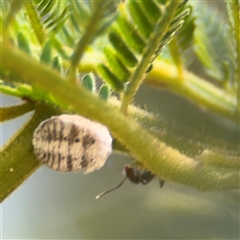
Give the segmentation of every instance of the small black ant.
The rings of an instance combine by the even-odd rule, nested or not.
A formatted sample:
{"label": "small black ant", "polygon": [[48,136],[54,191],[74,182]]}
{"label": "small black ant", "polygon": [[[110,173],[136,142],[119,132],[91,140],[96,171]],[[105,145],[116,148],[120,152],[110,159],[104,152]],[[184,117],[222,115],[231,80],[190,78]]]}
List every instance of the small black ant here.
{"label": "small black ant", "polygon": [[[143,170],[140,170],[136,167],[132,167],[128,165],[127,165],[124,167],[125,177],[117,186],[113,188],[103,192],[95,197],[95,199],[98,199],[103,196],[110,192],[111,192],[121,187],[126,180],[127,179],[136,184],[141,183],[144,185],[148,184],[151,180],[155,177],[151,172]],[[162,188],[164,184],[164,180],[163,179],[159,179],[159,184],[161,189]]]}

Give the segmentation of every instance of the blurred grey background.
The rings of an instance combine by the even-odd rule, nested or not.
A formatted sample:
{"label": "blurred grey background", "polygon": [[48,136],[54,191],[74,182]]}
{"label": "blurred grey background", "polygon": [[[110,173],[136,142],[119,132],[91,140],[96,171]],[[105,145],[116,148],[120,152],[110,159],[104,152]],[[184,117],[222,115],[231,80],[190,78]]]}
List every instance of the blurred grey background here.
{"label": "blurred grey background", "polygon": [[[166,182],[165,186],[160,190],[157,179],[145,186],[132,184],[128,181],[119,189],[96,201],[95,196],[101,192],[117,185],[123,178],[121,170],[128,158],[114,154],[109,157],[107,164],[100,170],[88,175],[80,173],[70,174],[58,173],[43,166],[34,173],[9,197],[1,205],[1,229],[2,239],[239,239],[239,191],[233,190],[206,193],[200,192],[194,189],[170,182]],[[150,111],[161,114],[167,121],[179,122],[184,125],[203,129],[210,134],[231,142],[238,142],[237,126],[223,119],[197,108],[191,103],[169,92],[143,85],[136,98],[136,104]],[[6,143],[7,139],[26,121],[30,118],[32,114],[1,124],[1,144]],[[19,104],[20,100],[2,95],[1,100],[2,106]]]}

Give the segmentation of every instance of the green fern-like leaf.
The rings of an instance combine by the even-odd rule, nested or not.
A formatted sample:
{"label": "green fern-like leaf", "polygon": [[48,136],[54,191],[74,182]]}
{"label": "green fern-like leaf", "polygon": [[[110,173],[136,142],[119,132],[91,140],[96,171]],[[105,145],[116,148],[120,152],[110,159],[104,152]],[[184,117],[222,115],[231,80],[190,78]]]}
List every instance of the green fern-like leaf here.
{"label": "green fern-like leaf", "polygon": [[[240,73],[240,31],[239,27],[240,21],[240,1],[238,0],[234,0],[236,1],[226,1],[226,4],[228,12],[229,24],[227,33],[225,36],[226,42],[229,52],[229,56],[231,60],[231,64],[233,67],[234,71],[232,71],[233,73],[230,84],[235,89],[240,88],[240,81],[239,79]],[[239,98],[238,101],[240,101]]]}
{"label": "green fern-like leaf", "polygon": [[[140,60],[144,51],[146,51],[146,47],[149,42],[150,38],[156,36],[152,33],[156,25],[156,21],[158,21],[160,25],[165,13],[167,15],[168,1],[164,2],[157,3],[154,1],[147,1],[149,2],[141,1],[137,2],[135,1],[131,1],[127,3],[125,8],[121,9],[121,15],[118,17],[117,22],[113,27],[109,35],[109,40],[112,45],[112,50],[105,51],[106,56],[108,61],[108,66],[110,70],[114,74],[118,73],[120,68],[116,61],[111,61],[109,55],[109,51],[116,56],[111,58],[119,59],[120,58],[125,65],[125,77],[128,77],[128,79],[120,79],[125,82],[130,78],[129,72],[130,74],[131,68],[136,67]],[[180,15],[176,14],[175,18],[171,23],[169,27],[163,35],[161,40],[159,40],[159,45],[151,59],[147,71],[149,71],[151,64],[154,60],[160,53],[164,47],[172,37],[173,34],[178,28],[181,24],[182,19],[184,19],[188,13],[189,9],[184,12],[179,10]],[[137,54],[141,54],[140,56]]]}
{"label": "green fern-like leaf", "polygon": [[8,1],[2,1],[0,2],[1,10],[2,10],[0,14],[1,14],[4,20],[3,25],[3,30],[7,28],[10,24],[11,22],[20,10],[21,9],[24,2],[24,0],[21,0],[17,1],[12,1],[6,2]]}
{"label": "green fern-like leaf", "polygon": [[31,51],[30,47],[31,49],[29,42],[26,37],[22,32],[19,32],[17,36],[18,43],[18,47],[22,50],[30,55],[31,55]]}
{"label": "green fern-like leaf", "polygon": [[62,27],[67,18],[70,13],[68,9],[68,5],[60,2],[62,1],[56,1],[44,0],[40,2],[38,1],[32,1],[31,3],[27,3],[26,6],[27,13],[29,18],[31,22],[32,27],[40,43],[43,44],[45,31],[56,34]]}
{"label": "green fern-like leaf", "polygon": [[[207,74],[210,76],[223,86],[230,80],[230,76],[231,68],[229,56],[228,51],[228,47],[225,41],[224,32],[228,31],[227,30],[227,26],[223,19],[217,11],[211,8],[203,3],[192,3],[193,5],[194,13],[196,17],[196,23],[197,27],[194,34],[195,47],[195,51],[198,57],[204,66]],[[204,11],[204,15],[202,14]]]}
{"label": "green fern-like leaf", "polygon": [[81,81],[83,86],[87,89],[93,93],[97,92],[96,91],[95,75],[94,77],[93,73],[87,73],[89,74],[85,74],[82,78]]}
{"label": "green fern-like leaf", "polygon": [[46,64],[50,64],[51,60],[52,56],[51,58],[52,50],[50,42],[46,42],[44,46],[43,47],[42,52],[40,57],[40,61],[46,63]]}
{"label": "green fern-like leaf", "polygon": [[[63,58],[68,59],[70,58],[71,52],[69,49],[73,50],[78,42],[82,35],[88,31],[89,24],[93,16],[94,8],[97,13],[99,12],[98,21],[98,25],[92,34],[89,44],[98,36],[106,31],[106,30],[116,16],[116,11],[119,1],[73,1],[75,0],[67,1],[55,1],[45,0],[41,1],[34,0],[30,1],[24,2],[21,6],[25,7],[26,13],[26,17],[23,13],[23,8],[17,16],[17,21],[18,27],[16,24],[14,31],[18,32],[22,26],[18,23],[30,23],[39,44],[43,46],[47,40],[51,42],[50,43],[58,52]],[[13,7],[9,2],[4,2],[4,9],[6,10],[7,14],[12,16],[11,9]]]}
{"label": "green fern-like leaf", "polygon": [[[64,66],[69,69],[70,78],[75,79],[76,74],[79,63],[87,48],[93,42],[96,37],[105,32],[109,25],[114,19],[116,16],[116,9],[120,1],[70,1],[66,2],[62,1],[53,1],[45,0],[41,1],[33,0],[35,1],[26,2],[21,6],[25,8],[27,15],[23,14],[23,8],[17,15],[17,24],[10,29],[9,31],[14,42],[17,42],[14,33],[18,32],[22,27],[23,23],[26,30],[18,34],[18,42],[20,48],[36,57],[38,56],[40,61],[49,64],[53,61],[51,55],[57,51],[58,56],[68,61],[68,63]],[[11,5],[6,2],[6,9],[11,10]],[[25,32],[28,32],[29,36],[25,37]],[[35,36],[39,42],[36,42]]]}
{"label": "green fern-like leaf", "polygon": [[61,41],[69,47],[72,48],[76,45],[78,41],[80,36],[86,31],[93,16],[93,12],[97,9],[100,14],[98,20],[98,25],[94,32],[92,36],[92,40],[98,36],[104,33],[113,20],[115,19],[116,15],[116,9],[119,1],[101,1],[100,6],[98,1],[78,1],[72,0],[68,2],[68,7],[70,14],[69,18],[67,22],[63,27],[61,33],[60,31],[61,37]]}
{"label": "green fern-like leaf", "polygon": [[[106,73],[106,69],[108,69],[108,74],[103,74],[102,67],[99,73],[107,82],[112,83],[112,87],[116,90],[114,82],[114,79],[117,75],[117,82],[121,81],[124,85],[128,80],[130,83],[129,87],[136,90],[145,77],[146,73],[150,72],[152,68],[152,64],[175,33],[181,26],[185,18],[189,13],[189,9],[184,2],[175,3],[176,10],[170,10],[174,4],[168,1],[156,3],[155,1],[147,1],[148,7],[144,1],[128,1],[120,10],[121,13],[109,34],[109,41],[113,47],[107,47],[105,53],[107,60],[104,73]],[[138,71],[139,68],[144,71],[140,73]],[[123,75],[118,73],[123,69]],[[133,83],[134,87],[130,84],[135,81],[139,83]],[[126,91],[127,93],[129,91],[127,86]]]}
{"label": "green fern-like leaf", "polygon": [[178,68],[178,69],[180,76],[183,68],[183,67],[187,67],[190,63],[191,64],[194,58],[194,41],[195,19],[191,11],[191,15],[187,16],[183,25],[177,32],[174,36],[172,40],[167,47],[167,51],[170,51],[171,56],[174,62]]}
{"label": "green fern-like leaf", "polygon": [[110,95],[110,90],[108,86],[109,85],[104,84],[104,86],[103,84],[99,90],[98,94],[99,98],[105,101],[107,101],[109,99]]}

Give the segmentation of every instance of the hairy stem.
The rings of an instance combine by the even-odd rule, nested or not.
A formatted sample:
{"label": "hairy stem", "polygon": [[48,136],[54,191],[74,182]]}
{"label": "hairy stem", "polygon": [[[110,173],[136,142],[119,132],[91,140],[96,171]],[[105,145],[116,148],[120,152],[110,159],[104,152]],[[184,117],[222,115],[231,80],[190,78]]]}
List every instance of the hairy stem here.
{"label": "hairy stem", "polygon": [[170,89],[170,90],[187,98],[199,105],[206,108],[210,111],[214,112],[223,116],[237,123],[239,120],[239,113],[237,109],[237,105],[236,96],[232,95],[208,82],[187,71],[183,71],[183,76],[181,81],[179,78],[178,71],[176,67],[161,61],[155,61],[155,68],[151,71],[147,80],[147,83],[164,88]]}
{"label": "hairy stem", "polygon": [[11,143],[6,146],[1,153],[1,180],[0,184],[1,188],[0,195],[0,203],[12,192],[40,166],[40,162],[36,160],[33,150],[32,144],[31,144],[33,132],[42,120],[51,116],[55,114],[59,114],[59,111],[42,103],[38,103],[34,105],[36,110],[32,118],[21,131],[16,134],[12,138]]}
{"label": "hairy stem", "polygon": [[[228,143],[220,139],[216,139],[210,136],[205,132],[197,131],[194,129],[183,127],[181,125],[171,124],[167,121],[154,114],[148,112],[133,106],[134,105],[130,105],[128,111],[128,116],[131,121],[135,121],[139,124],[145,129],[159,140],[163,141],[167,144],[175,148],[180,149],[182,153],[192,156],[198,155],[201,151],[205,149],[209,149],[217,151],[220,149],[226,149],[223,156],[230,157],[238,152],[239,148],[238,145]],[[56,104],[60,106],[64,109],[68,108],[68,105],[63,103],[59,102],[50,95],[48,94],[36,94],[36,89],[31,87],[30,85],[22,84],[18,84],[17,88],[10,87],[6,85],[2,85],[0,92],[17,97],[26,97],[34,101],[41,102]],[[115,139],[113,146],[113,149],[122,153],[130,153],[120,142]],[[121,103],[120,101],[113,97],[108,100],[108,104],[112,105],[113,107],[117,109],[120,107]],[[31,104],[33,108],[34,104],[28,103]],[[13,108],[15,115],[15,108]]]}
{"label": "hairy stem", "polygon": [[217,151],[213,151],[205,150],[198,156],[198,159],[208,165],[216,165],[230,168],[239,169],[240,165],[240,160],[238,155],[229,156],[229,154],[227,155],[222,154],[221,151],[215,152]]}
{"label": "hairy stem", "polygon": [[[179,72],[176,66],[172,64],[159,60],[155,60],[153,69],[146,78],[145,83],[152,85],[161,89],[167,89],[191,101],[197,105],[209,111],[217,114],[238,124],[239,122],[239,116],[238,103],[237,96],[232,93],[234,92],[228,92],[223,89],[221,89],[204,79],[187,70],[182,69],[182,77],[183,78],[179,79]],[[95,66],[98,61],[99,56],[92,53],[91,52],[91,56],[87,56],[84,63],[80,66],[80,71],[88,73],[92,71],[96,71]],[[94,65],[90,62],[93,57],[95,60]]]}
{"label": "hairy stem", "polygon": [[29,112],[33,110],[34,110],[34,105],[31,103],[26,103],[18,106],[14,106],[10,107],[0,108],[0,115],[1,117],[0,122],[3,122],[20,116],[24,115],[24,114]]}
{"label": "hairy stem", "polygon": [[[228,92],[223,89],[221,89],[207,81],[206,79],[201,78],[194,74],[184,69],[182,71],[181,79],[179,79],[179,72],[176,66],[172,64],[159,60],[154,61],[154,66],[152,70],[147,76],[145,82],[150,85],[163,89],[167,89],[177,94],[182,96],[187,99],[204,108],[211,112],[218,114],[223,117],[228,119],[238,124],[239,122],[239,116],[237,96],[232,93]],[[97,55],[93,57],[91,52],[91,56],[87,56],[84,64],[82,64],[80,70],[84,72],[96,71],[96,70],[91,62],[92,57],[97,61],[98,57]]]}
{"label": "hairy stem", "polygon": [[20,51],[13,48],[13,46],[5,42],[1,42],[3,47],[2,50],[2,56],[4,60],[2,64],[3,68],[10,70],[14,73],[25,77],[26,81],[32,84],[36,87],[44,91],[50,91],[55,97],[68,104],[78,113],[105,124],[109,129],[114,137],[121,141],[137,159],[141,162],[143,166],[157,176],[203,190],[216,190],[234,188],[239,188],[239,170],[228,169],[217,166],[207,166],[182,154],[178,151],[168,146],[164,143],[158,140],[137,124],[119,113],[117,109],[96,97],[84,88],[75,86],[67,82],[66,79],[45,65],[39,63]]}

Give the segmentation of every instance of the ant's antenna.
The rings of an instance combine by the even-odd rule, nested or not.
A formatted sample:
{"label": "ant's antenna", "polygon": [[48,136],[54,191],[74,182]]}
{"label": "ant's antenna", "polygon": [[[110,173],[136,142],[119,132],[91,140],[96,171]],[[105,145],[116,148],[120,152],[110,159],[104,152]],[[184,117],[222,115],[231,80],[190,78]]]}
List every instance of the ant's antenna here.
{"label": "ant's antenna", "polygon": [[110,192],[111,192],[121,187],[124,182],[126,181],[127,177],[127,175],[117,186],[113,188],[103,192],[95,197],[95,199],[98,199],[103,196]]}

